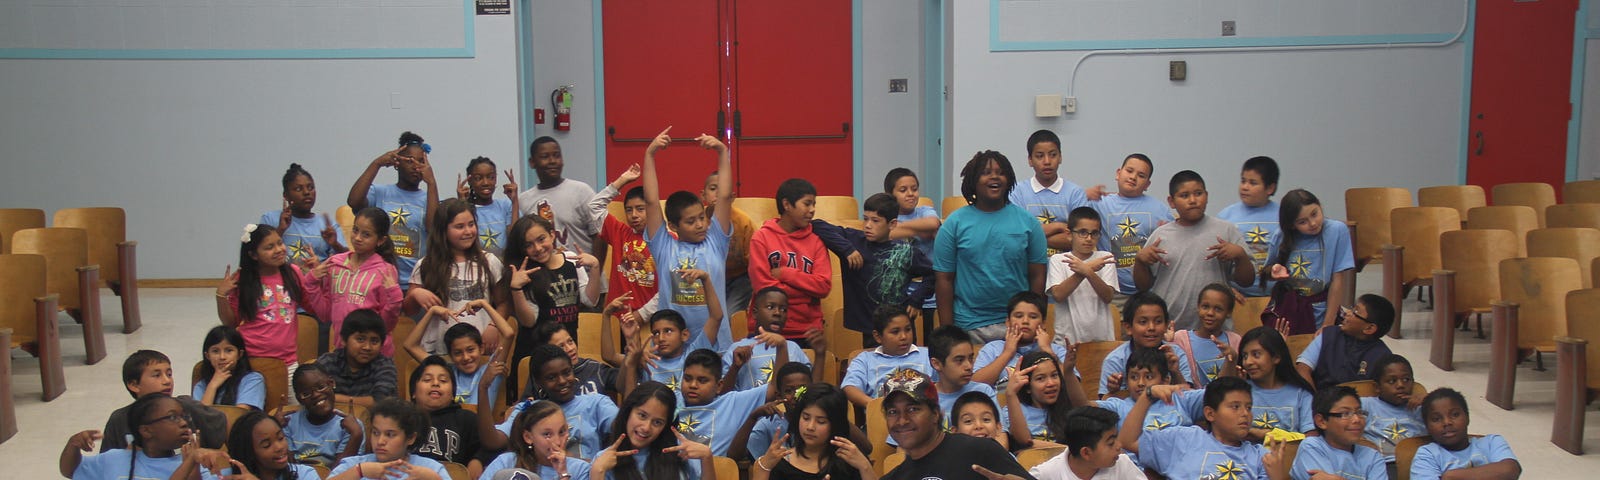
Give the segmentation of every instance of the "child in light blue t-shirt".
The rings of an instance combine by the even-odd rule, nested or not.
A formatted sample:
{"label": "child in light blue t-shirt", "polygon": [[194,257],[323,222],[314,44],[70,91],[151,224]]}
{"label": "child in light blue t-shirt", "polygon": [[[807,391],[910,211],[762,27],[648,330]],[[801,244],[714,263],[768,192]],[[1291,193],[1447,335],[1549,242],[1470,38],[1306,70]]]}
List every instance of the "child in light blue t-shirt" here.
{"label": "child in light blue t-shirt", "polygon": [[1063,363],[1051,353],[1039,349],[1022,357],[1010,373],[1006,388],[1006,406],[1001,412],[1007,419],[1011,444],[1019,449],[1034,446],[1036,440],[1060,443],[1064,441],[1064,418],[1073,405],[1081,405],[1087,403],[1080,384],[1065,368]]}
{"label": "child in light blue t-shirt", "polygon": [[[505,420],[494,427],[500,434],[481,437],[482,448],[492,450],[502,448],[507,444],[512,431],[514,419],[523,411],[539,401],[550,401],[561,407],[569,427],[569,443],[579,445],[578,454],[584,458],[592,458],[613,440],[607,437],[619,409],[609,396],[593,393],[579,394],[578,380],[574,374],[571,360],[560,348],[553,345],[545,344],[536,346],[529,356],[529,379],[546,400],[526,399],[512,406]],[[488,415],[483,415],[479,417],[480,429],[492,421]]]}
{"label": "child in light blue t-shirt", "polygon": [[[645,227],[649,249],[657,267],[660,308],[675,310],[688,320],[688,329],[693,338],[709,337],[706,342],[719,351],[732,343],[731,333],[725,331],[715,331],[708,323],[708,319],[725,322],[720,306],[726,303],[721,289],[711,287],[726,285],[726,259],[729,246],[732,208],[714,209],[708,219],[702,199],[687,191],[676,191],[666,198],[664,209],[646,208]],[[720,197],[713,205],[730,205],[732,201],[732,177],[730,150],[714,136],[702,135],[696,139],[701,147],[714,150],[718,153],[717,183],[715,193]],[[672,141],[664,132],[655,138],[646,150],[642,176],[646,205],[656,205],[662,198],[654,153],[668,146]],[[684,274],[689,270],[704,270],[703,279]]]}
{"label": "child in light blue t-shirt", "polygon": [[[470,323],[462,322],[451,326],[444,331],[442,344],[447,350],[450,367],[453,376],[455,403],[479,405],[481,398],[494,399],[499,394],[503,381],[494,375],[486,375],[490,364],[503,364],[511,352],[511,348],[500,348],[491,356],[484,356],[484,341],[479,329]],[[419,362],[429,356],[420,343],[428,324],[433,321],[450,322],[454,313],[444,306],[435,306],[426,313],[418,325],[402,343],[402,348]],[[494,327],[499,330],[500,338],[515,338],[517,328],[481,299],[473,302],[491,317]],[[487,376],[491,383],[480,389],[480,382]]]}
{"label": "child in light blue t-shirt", "polygon": [[[64,471],[72,471],[71,479],[112,480],[131,478],[169,478],[181,469],[191,469],[195,467],[194,459],[179,455],[178,449],[190,441],[190,426],[181,403],[164,393],[151,393],[140,397],[127,407],[128,430],[132,439],[128,449],[111,449],[96,455],[85,457],[82,452],[93,451],[100,432],[92,430],[79,432],[70,437],[58,463]],[[215,450],[202,449],[202,453],[221,454]]]}
{"label": "child in light blue t-shirt", "polygon": [[299,264],[314,256],[319,260],[325,260],[334,254],[348,251],[348,244],[342,229],[338,228],[325,212],[320,217],[313,212],[317,198],[315,182],[310,173],[296,163],[292,163],[282,179],[284,205],[282,209],[264,212],[258,223],[277,227],[288,253],[289,263]]}
{"label": "child in light blue t-shirt", "polygon": [[1132,268],[1137,254],[1151,234],[1157,227],[1174,219],[1169,205],[1162,199],[1144,194],[1150,185],[1153,172],[1153,162],[1145,154],[1136,153],[1128,155],[1116,172],[1117,193],[1100,196],[1101,187],[1092,188],[1089,205],[1099,213],[1104,231],[1099,240],[1099,249],[1113,253],[1117,260],[1118,290],[1125,295],[1131,295],[1138,291],[1133,280]]}
{"label": "child in light blue t-shirt", "polygon": [[[1279,204],[1271,199],[1278,189],[1279,171],[1277,163],[1271,157],[1257,156],[1245,161],[1241,170],[1239,188],[1240,202],[1228,206],[1218,213],[1216,217],[1234,223],[1244,239],[1243,247],[1251,254],[1253,262],[1257,265],[1267,265],[1269,247],[1272,243],[1272,238],[1280,229]],[[1242,285],[1234,284],[1233,288],[1246,297],[1267,297],[1272,290],[1272,281]]]}
{"label": "child in light blue t-shirt", "polygon": [[1377,373],[1378,397],[1361,397],[1362,408],[1369,412],[1365,438],[1377,445],[1385,457],[1385,462],[1394,462],[1394,452],[1398,443],[1408,438],[1424,436],[1427,431],[1420,412],[1423,395],[1415,394],[1413,373],[1409,361],[1403,356],[1391,354],[1380,359],[1373,367],[1372,371]]}
{"label": "child in light blue t-shirt", "polygon": [[1101,399],[1121,390],[1124,384],[1123,370],[1132,350],[1137,348],[1156,349],[1175,357],[1179,370],[1169,381],[1175,384],[1192,384],[1194,375],[1191,370],[1188,354],[1182,349],[1169,344],[1164,340],[1170,325],[1167,315],[1167,304],[1158,294],[1147,291],[1132,295],[1124,304],[1121,322],[1129,341],[1112,350],[1104,359],[1102,363],[1098,394]]}
{"label": "child in light blue t-shirt", "polygon": [[1473,478],[1502,478],[1513,479],[1520,476],[1522,468],[1505,439],[1499,435],[1492,434],[1476,438],[1469,435],[1470,416],[1464,397],[1458,392],[1449,388],[1440,388],[1429,393],[1423,401],[1422,414],[1434,443],[1425,445],[1418,450],[1412,462],[1410,474],[1413,480],[1438,480],[1446,471],[1461,469],[1473,469],[1477,474]]}
{"label": "child in light blue t-shirt", "polygon": [[781,437],[787,429],[787,417],[779,409],[780,401],[784,409],[794,409],[796,392],[813,381],[812,370],[809,365],[797,362],[788,362],[778,369],[774,376],[779,394],[779,401],[766,404],[752,412],[733,439],[726,456],[740,460],[757,458],[766,453],[774,439]]}
{"label": "child in light blue t-shirt", "polygon": [[937,374],[936,386],[940,408],[945,423],[943,427],[949,429],[954,420],[952,409],[958,398],[969,392],[980,392],[992,398],[997,392],[987,383],[974,381],[973,345],[968,335],[958,327],[947,325],[938,328],[928,333],[926,342],[930,365]]}
{"label": "child in light blue t-shirt", "polygon": [[236,328],[218,325],[209,330],[203,341],[202,353],[205,360],[201,363],[191,395],[206,405],[226,405],[244,407],[261,411],[265,404],[265,383],[263,374],[253,371],[250,365],[250,357],[241,334]]}
{"label": "child in light blue t-shirt", "polygon": [[[404,289],[409,288],[411,276],[418,260],[426,255],[428,220],[440,199],[427,155],[431,150],[422,137],[409,131],[400,135],[397,148],[375,158],[352,185],[349,206],[356,212],[368,207],[375,207],[387,213],[391,221],[389,236],[396,259],[396,266],[399,275],[398,284]],[[372,185],[378,171],[385,167],[394,167],[397,174],[396,184]]]}
{"label": "child in light blue t-shirt", "polygon": [[684,363],[683,380],[677,392],[678,412],[676,430],[691,441],[708,445],[716,456],[725,456],[743,424],[750,415],[768,401],[776,397],[777,386],[770,383],[749,389],[719,394],[722,384],[722,371],[721,358],[712,350],[700,349],[689,353]]}
{"label": "child in light blue t-shirt", "polygon": [[1198,322],[1194,329],[1175,331],[1172,343],[1189,357],[1189,365],[1195,374],[1192,379],[1200,388],[1222,375],[1236,375],[1234,366],[1240,335],[1225,328],[1235,307],[1235,298],[1229,286],[1219,283],[1213,283],[1205,286],[1200,292],[1197,304]]}
{"label": "child in light blue t-shirt", "polygon": [[[1173,427],[1195,425],[1197,419],[1201,418],[1203,390],[1186,390],[1176,393],[1169,398],[1151,405],[1145,417],[1144,429],[1157,430]],[[1171,373],[1165,355],[1156,349],[1137,348],[1128,356],[1124,377],[1128,390],[1136,395],[1154,386],[1170,384]],[[1135,400],[1115,397],[1107,397],[1096,402],[1096,406],[1115,412],[1119,416],[1118,425],[1119,430],[1122,421],[1134,407]]]}
{"label": "child in light blue t-shirt", "polygon": [[510,226],[516,222],[519,209],[519,190],[512,170],[505,170],[509,180],[501,189],[505,195],[502,199],[494,197],[498,181],[497,165],[489,158],[480,156],[469,161],[466,171],[466,178],[458,183],[457,194],[465,199],[474,207],[480,245],[485,252],[504,258],[502,254],[507,242],[506,235]]}
{"label": "child in light blue t-shirt", "polygon": [[329,472],[328,478],[335,478],[349,470],[357,470],[356,476],[364,478],[376,475],[383,475],[384,464],[397,461],[404,461],[412,467],[430,471],[443,480],[451,479],[443,464],[435,460],[410,452],[425,441],[423,435],[429,424],[428,414],[415,405],[398,399],[391,398],[380,401],[372,407],[366,438],[371,453],[345,458]]}
{"label": "child in light blue t-shirt", "polygon": [[931,377],[936,376],[929,360],[928,352],[913,343],[914,330],[909,317],[903,308],[884,306],[874,313],[873,324],[873,335],[880,347],[858,354],[850,363],[841,384],[848,399],[859,408],[865,408],[870,401],[884,393],[880,387],[896,371],[904,369],[915,370]]}
{"label": "child in light blue t-shirt", "polygon": [[1046,296],[1030,291],[1021,291],[1012,296],[1007,303],[1006,325],[1008,332],[1004,339],[987,342],[979,351],[973,364],[972,381],[989,384],[1004,390],[1009,370],[1018,358],[1032,352],[1047,348],[1060,361],[1067,361],[1068,351],[1065,346],[1051,343],[1054,333],[1044,328],[1044,316],[1047,311]]}
{"label": "child in light blue t-shirt", "polygon": [[342,458],[355,455],[358,451],[364,437],[364,427],[359,419],[335,409],[334,386],[333,376],[319,363],[302,364],[293,374],[292,382],[297,400],[301,406],[300,410],[285,414],[282,421],[284,425],[283,430],[294,463],[317,464],[330,469]]}
{"label": "child in light blue t-shirt", "polygon": [[1051,130],[1039,130],[1031,134],[1027,141],[1028,163],[1035,173],[1025,182],[1020,182],[1010,191],[1008,198],[1011,203],[1024,209],[1038,220],[1044,232],[1049,248],[1046,255],[1053,255],[1071,249],[1071,234],[1066,222],[1072,210],[1088,203],[1088,199],[1083,188],[1059,175],[1062,159],[1060,138]]}
{"label": "child in light blue t-shirt", "polygon": [[[639,379],[663,383],[670,389],[677,391],[681,383],[685,358],[689,352],[701,349],[715,349],[706,336],[691,336],[687,322],[679,312],[669,309],[663,309],[652,314],[649,320],[650,337],[644,348],[635,348],[629,351],[621,371],[620,387],[623,392],[630,390]],[[714,333],[721,321],[712,321],[707,323]]]}
{"label": "child in light blue t-shirt", "polygon": [[1359,444],[1369,413],[1361,408],[1361,403],[1354,389],[1344,386],[1335,386],[1318,391],[1313,402],[1315,424],[1320,436],[1309,436],[1301,441],[1290,471],[1290,476],[1295,480],[1307,480],[1313,478],[1313,472],[1325,473],[1347,479],[1364,479],[1369,480],[1386,479],[1388,474],[1387,467],[1382,454],[1376,450]]}
{"label": "child in light blue t-shirt", "polygon": [[1260,440],[1273,429],[1304,433],[1313,431],[1315,427],[1312,417],[1312,386],[1295,371],[1287,344],[1277,331],[1268,327],[1258,327],[1244,334],[1240,342],[1240,355],[1237,366],[1248,380],[1252,388],[1254,416],[1250,433],[1252,440]]}
{"label": "child in light blue t-shirt", "polygon": [[1342,222],[1324,217],[1322,206],[1316,196],[1302,188],[1287,193],[1283,199],[1284,215],[1294,215],[1294,223],[1281,226],[1294,228],[1278,230],[1271,240],[1267,263],[1261,264],[1265,277],[1277,282],[1285,283],[1302,297],[1325,297],[1311,304],[1311,312],[1303,312],[1311,318],[1298,317],[1290,318],[1291,334],[1311,333],[1324,327],[1337,324],[1338,308],[1345,306],[1348,290],[1352,288],[1354,263],[1353,245],[1348,226]]}
{"label": "child in light blue t-shirt", "polygon": [[786,319],[788,298],[782,289],[776,286],[769,286],[753,294],[750,306],[756,328],[749,337],[733,343],[721,356],[726,369],[721,375],[725,383],[731,382],[731,388],[723,388],[724,392],[732,390],[746,390],[764,385],[771,380],[774,373],[789,361],[810,364],[810,360],[798,344],[783,337],[782,333]]}
{"label": "child in light blue t-shirt", "polygon": [[1155,385],[1147,393],[1136,395],[1136,403],[1123,421],[1119,439],[1124,449],[1136,454],[1140,465],[1172,479],[1240,479],[1261,480],[1271,478],[1268,471],[1275,470],[1283,461],[1280,447],[1269,450],[1248,440],[1252,413],[1250,387],[1246,382],[1235,377],[1222,377],[1205,388],[1202,415],[1211,427],[1209,431],[1197,426],[1182,426],[1156,430],[1143,429],[1147,412],[1153,404],[1172,397],[1179,387],[1172,385]]}

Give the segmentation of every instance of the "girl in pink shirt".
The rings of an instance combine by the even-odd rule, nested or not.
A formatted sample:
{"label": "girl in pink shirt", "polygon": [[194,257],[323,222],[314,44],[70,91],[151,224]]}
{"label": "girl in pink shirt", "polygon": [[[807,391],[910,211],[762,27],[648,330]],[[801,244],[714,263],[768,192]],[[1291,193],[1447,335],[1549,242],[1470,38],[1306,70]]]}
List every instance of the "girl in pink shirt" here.
{"label": "girl in pink shirt", "polygon": [[[306,283],[307,305],[325,323],[331,323],[331,330],[338,333],[346,316],[355,310],[368,309],[378,312],[384,321],[386,330],[391,333],[397,324],[403,295],[399,286],[393,246],[389,239],[390,218],[383,210],[369,206],[356,213],[352,228],[349,251],[331,256],[327,261],[310,266],[309,279]],[[394,350],[392,336],[386,334],[382,350],[382,355],[393,358]],[[335,336],[329,349],[335,350],[342,348],[342,338]]]}
{"label": "girl in pink shirt", "polygon": [[216,293],[218,317],[223,325],[237,329],[255,356],[282,360],[287,365],[297,365],[297,308],[302,303],[304,287],[298,267],[288,263],[287,251],[281,235],[271,225],[252,224],[245,227],[241,240],[239,264],[240,268],[237,272],[227,271]]}

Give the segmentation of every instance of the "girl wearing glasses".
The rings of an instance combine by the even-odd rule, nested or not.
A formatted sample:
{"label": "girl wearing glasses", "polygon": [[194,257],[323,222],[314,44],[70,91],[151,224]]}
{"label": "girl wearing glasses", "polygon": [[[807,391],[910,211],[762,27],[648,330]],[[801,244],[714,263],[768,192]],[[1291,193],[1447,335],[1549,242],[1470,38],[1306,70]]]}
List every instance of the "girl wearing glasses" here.
{"label": "girl wearing glasses", "polygon": [[300,409],[280,415],[280,421],[291,452],[293,463],[321,465],[330,469],[343,459],[357,454],[364,436],[363,427],[358,419],[336,408],[334,398],[335,383],[333,377],[319,364],[304,364],[294,372],[292,382]]}
{"label": "girl wearing glasses", "polygon": [[[112,450],[86,458],[81,454],[93,450],[101,435],[100,431],[88,430],[77,433],[70,438],[60,457],[59,465],[60,473],[69,478],[90,480],[128,478],[171,478],[181,470],[192,473],[200,465],[216,471],[229,466],[227,455],[218,450],[200,448],[183,407],[176,399],[161,393],[152,393],[139,398],[127,409],[128,429],[132,437],[130,448]],[[178,478],[188,478],[187,473]]]}

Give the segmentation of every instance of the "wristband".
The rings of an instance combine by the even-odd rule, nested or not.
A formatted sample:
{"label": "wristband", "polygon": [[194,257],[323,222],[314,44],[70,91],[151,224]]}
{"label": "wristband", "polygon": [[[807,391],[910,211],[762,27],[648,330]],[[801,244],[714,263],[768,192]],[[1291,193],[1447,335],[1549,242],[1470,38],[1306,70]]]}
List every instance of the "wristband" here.
{"label": "wristband", "polygon": [[757,458],[755,462],[758,467],[767,472],[771,472],[773,468],[770,468],[764,465],[761,460],[765,458],[765,456]]}

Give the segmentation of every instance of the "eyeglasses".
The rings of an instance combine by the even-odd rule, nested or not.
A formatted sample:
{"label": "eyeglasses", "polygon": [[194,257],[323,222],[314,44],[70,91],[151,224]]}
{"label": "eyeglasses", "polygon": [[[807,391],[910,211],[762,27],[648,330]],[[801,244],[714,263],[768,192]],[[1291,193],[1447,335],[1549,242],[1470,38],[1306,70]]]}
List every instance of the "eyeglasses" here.
{"label": "eyeglasses", "polygon": [[165,422],[182,423],[186,424],[190,422],[190,417],[183,413],[173,413],[144,422],[143,425],[152,425],[158,423]]}
{"label": "eyeglasses", "polygon": [[1344,419],[1353,415],[1358,416],[1364,419],[1369,417],[1369,412],[1365,410],[1353,410],[1355,411],[1337,412],[1330,412],[1322,414],[1326,417],[1332,419]]}
{"label": "eyeglasses", "polygon": [[1366,323],[1367,318],[1356,313],[1355,310],[1348,306],[1341,306],[1340,311],[1341,315],[1345,317],[1352,317],[1360,320]]}
{"label": "eyeglasses", "polygon": [[334,389],[334,384],[330,382],[331,383],[325,383],[316,387],[310,391],[306,392],[296,392],[296,397],[301,399],[308,398],[315,394],[324,394],[331,393]]}
{"label": "eyeglasses", "polygon": [[1098,230],[1092,230],[1080,229],[1078,230],[1072,230],[1072,233],[1076,235],[1081,237],[1092,238],[1097,238],[1101,236],[1102,232]]}

